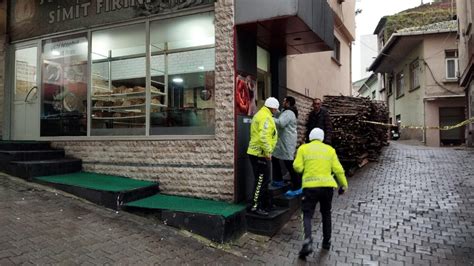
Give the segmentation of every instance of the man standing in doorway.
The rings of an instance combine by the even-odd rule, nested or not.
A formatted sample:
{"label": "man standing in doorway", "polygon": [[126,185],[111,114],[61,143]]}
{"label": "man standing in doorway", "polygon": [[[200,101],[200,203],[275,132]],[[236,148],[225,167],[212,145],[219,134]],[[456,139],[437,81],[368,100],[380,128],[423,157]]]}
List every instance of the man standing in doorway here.
{"label": "man standing in doorway", "polygon": [[[319,201],[322,218],[323,236],[322,249],[330,250],[331,241],[331,212],[332,200],[334,189],[340,185],[339,194],[343,194],[347,189],[348,185],[343,168],[338,159],[335,149],[330,146],[323,143],[324,133],[322,129],[316,128],[310,132],[309,137],[310,143],[304,144],[300,146],[293,164],[295,171],[303,174],[302,181],[303,195],[302,204],[304,235],[305,239],[301,250],[299,254],[303,259],[313,251],[312,246],[313,241],[312,236],[312,218],[314,214],[316,205]],[[333,172],[336,176],[337,182],[332,175]]]}
{"label": "man standing in doorway", "polygon": [[256,113],[251,122],[250,135],[250,142],[247,150],[254,174],[255,182],[255,187],[252,205],[250,211],[256,214],[264,216],[268,216],[268,209],[272,208],[271,198],[268,191],[268,187],[271,177],[271,164],[272,154],[276,145],[278,137],[276,126],[272,116],[278,111],[279,103],[277,99],[273,97],[267,98],[263,107]]}
{"label": "man standing in doorway", "polygon": [[332,131],[333,131],[329,113],[323,106],[322,108],[322,100],[316,97],[313,101],[313,109],[309,114],[306,126],[307,131],[305,140],[309,143],[309,135],[312,129],[316,128],[320,128],[324,131],[325,137],[323,143],[330,145],[332,144]]}

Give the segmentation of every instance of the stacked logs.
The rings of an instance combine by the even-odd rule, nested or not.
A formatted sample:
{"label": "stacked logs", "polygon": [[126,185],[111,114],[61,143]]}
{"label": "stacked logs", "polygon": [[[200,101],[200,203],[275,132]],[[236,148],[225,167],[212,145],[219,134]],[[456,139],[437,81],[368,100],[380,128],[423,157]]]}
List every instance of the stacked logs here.
{"label": "stacked logs", "polygon": [[370,161],[376,161],[380,154],[382,147],[388,145],[388,128],[384,126],[367,123],[363,121],[371,121],[384,123],[388,123],[388,108],[384,102],[380,102],[372,101],[368,98],[360,98],[345,96],[324,96],[324,106],[329,110],[333,127],[332,145],[336,150],[339,158],[347,174],[352,175],[357,169],[362,167]]}

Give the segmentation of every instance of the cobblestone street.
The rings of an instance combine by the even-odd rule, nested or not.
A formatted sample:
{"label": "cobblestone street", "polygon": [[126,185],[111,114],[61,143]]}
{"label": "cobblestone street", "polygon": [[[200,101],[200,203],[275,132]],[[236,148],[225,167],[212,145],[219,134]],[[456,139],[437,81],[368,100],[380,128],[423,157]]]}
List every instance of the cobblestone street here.
{"label": "cobblestone street", "polygon": [[[306,259],[308,264],[333,265],[358,264],[373,265],[384,264],[395,265],[474,265],[474,150],[462,148],[435,148],[402,144],[393,141],[385,150],[378,163],[371,163],[349,179],[349,193],[343,196],[335,196],[333,202],[333,234],[331,252],[321,252],[322,230],[320,220],[320,214],[316,211],[314,234],[316,252]],[[240,250],[254,261],[293,264],[298,262],[297,254],[302,244],[302,219],[298,216],[294,216],[292,221],[276,236],[271,239],[247,235],[237,243],[235,248]]]}
{"label": "cobblestone street", "polygon": [[385,265],[474,265],[474,150],[465,148],[431,148],[394,142],[384,150],[379,162],[370,164],[349,179],[349,192],[343,196],[335,196],[333,203],[333,232],[332,247],[329,252],[320,252],[321,236],[320,214],[316,213],[314,230],[315,252],[308,257],[307,262],[298,260],[297,255],[302,243],[301,218],[297,215],[275,236],[271,238],[248,234],[236,241],[216,248],[176,230],[148,219],[123,212],[117,213],[43,187],[4,176],[0,177],[0,265],[21,264],[171,264],[262,264],[291,265],[295,264],[342,265],[348,264]]}

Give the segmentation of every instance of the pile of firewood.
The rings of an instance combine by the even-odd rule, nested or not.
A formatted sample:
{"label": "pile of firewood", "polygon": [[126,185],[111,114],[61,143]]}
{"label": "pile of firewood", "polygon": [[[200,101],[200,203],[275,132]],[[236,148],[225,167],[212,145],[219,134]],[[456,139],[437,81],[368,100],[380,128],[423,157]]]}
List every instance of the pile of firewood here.
{"label": "pile of firewood", "polygon": [[365,121],[370,121],[384,123],[388,123],[388,109],[385,103],[373,101],[368,98],[360,98],[344,96],[324,96],[324,105],[329,111],[333,127],[332,143],[345,170],[348,175],[352,175],[357,169],[362,167],[370,161],[376,161],[380,154],[382,147],[388,145],[388,134],[389,130],[386,126],[367,123]]}

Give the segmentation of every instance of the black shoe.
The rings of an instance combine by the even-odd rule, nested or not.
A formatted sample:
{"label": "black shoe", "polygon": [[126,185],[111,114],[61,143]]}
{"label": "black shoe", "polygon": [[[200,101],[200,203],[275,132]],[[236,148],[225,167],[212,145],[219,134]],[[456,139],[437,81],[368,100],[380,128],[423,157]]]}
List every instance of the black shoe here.
{"label": "black shoe", "polygon": [[322,246],[322,248],[326,250],[330,250],[331,244],[331,242],[329,241],[325,242],[327,241],[323,241]]}
{"label": "black shoe", "polygon": [[312,245],[312,239],[306,239],[303,244],[303,246],[299,253],[299,257],[302,259],[305,259],[309,254],[313,252]]}
{"label": "black shoe", "polygon": [[251,208],[251,213],[262,216],[268,216],[269,214],[268,212],[260,208]]}

